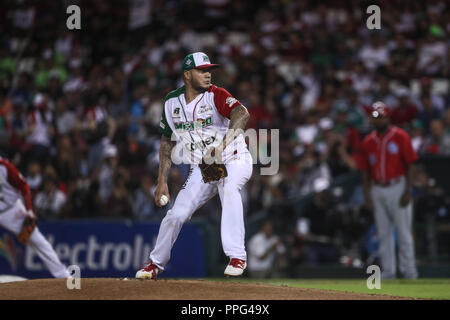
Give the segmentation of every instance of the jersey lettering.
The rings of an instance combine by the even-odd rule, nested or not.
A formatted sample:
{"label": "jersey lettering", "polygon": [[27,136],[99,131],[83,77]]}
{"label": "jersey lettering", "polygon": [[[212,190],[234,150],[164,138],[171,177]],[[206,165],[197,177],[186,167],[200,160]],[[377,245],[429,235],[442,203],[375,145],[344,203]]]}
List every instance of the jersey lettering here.
{"label": "jersey lettering", "polygon": [[209,117],[205,119],[199,119],[196,121],[175,123],[175,128],[176,130],[181,132],[186,131],[190,131],[207,127],[213,124],[213,117]]}

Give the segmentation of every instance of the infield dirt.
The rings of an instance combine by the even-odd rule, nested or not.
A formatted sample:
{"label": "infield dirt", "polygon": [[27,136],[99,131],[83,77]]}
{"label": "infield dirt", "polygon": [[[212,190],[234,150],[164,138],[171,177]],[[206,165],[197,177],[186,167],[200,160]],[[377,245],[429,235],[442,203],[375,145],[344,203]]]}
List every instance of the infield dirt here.
{"label": "infield dirt", "polygon": [[126,280],[115,278],[82,278],[81,283],[81,288],[69,290],[66,285],[66,279],[40,279],[6,283],[0,284],[0,300],[411,300],[411,298],[372,294],[363,294],[348,292],[279,286],[260,284],[202,280],[175,280],[171,279],[145,280],[132,279]]}

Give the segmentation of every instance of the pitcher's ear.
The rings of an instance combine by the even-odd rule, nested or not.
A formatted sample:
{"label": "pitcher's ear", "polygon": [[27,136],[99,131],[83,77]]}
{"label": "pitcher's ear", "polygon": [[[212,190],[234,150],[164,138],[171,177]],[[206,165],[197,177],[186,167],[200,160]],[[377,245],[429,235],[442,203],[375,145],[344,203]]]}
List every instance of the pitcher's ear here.
{"label": "pitcher's ear", "polygon": [[191,80],[192,75],[191,71],[193,70],[185,70],[183,73],[185,79],[190,80]]}

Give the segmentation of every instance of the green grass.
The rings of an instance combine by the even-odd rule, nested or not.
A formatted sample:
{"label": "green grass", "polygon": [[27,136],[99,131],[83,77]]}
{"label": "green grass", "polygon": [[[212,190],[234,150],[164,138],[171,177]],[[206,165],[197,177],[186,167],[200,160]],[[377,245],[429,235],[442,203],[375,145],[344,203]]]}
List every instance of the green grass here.
{"label": "green grass", "polygon": [[405,297],[433,299],[450,299],[450,279],[431,279],[403,280],[381,280],[381,289],[368,289],[366,283],[367,279],[266,279],[250,279],[242,278],[230,280],[241,282],[288,286],[288,287],[311,288],[327,290],[335,290],[359,293],[376,294],[380,294]]}

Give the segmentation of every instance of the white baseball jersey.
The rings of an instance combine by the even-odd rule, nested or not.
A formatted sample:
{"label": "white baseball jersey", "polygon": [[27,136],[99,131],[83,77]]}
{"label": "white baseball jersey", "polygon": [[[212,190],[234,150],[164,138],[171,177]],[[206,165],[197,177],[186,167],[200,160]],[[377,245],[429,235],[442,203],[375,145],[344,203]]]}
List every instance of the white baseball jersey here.
{"label": "white baseball jersey", "polygon": [[[228,129],[230,120],[229,118],[231,110],[241,104],[241,103],[223,88],[212,85],[209,89],[203,93],[198,95],[194,100],[187,104],[185,98],[185,85],[169,93],[166,97],[160,123],[159,132],[170,139],[174,133],[177,143],[176,155],[184,162],[182,163],[198,164],[209,149],[220,145]],[[222,155],[223,162],[227,163],[232,159],[233,155],[248,151],[243,135],[239,135],[234,141],[227,146]]]}
{"label": "white baseball jersey", "polygon": [[5,211],[14,206],[19,199],[23,199],[27,209],[31,209],[32,207],[31,193],[28,185],[26,181],[16,168],[9,162],[7,160],[0,158],[0,213]]}

